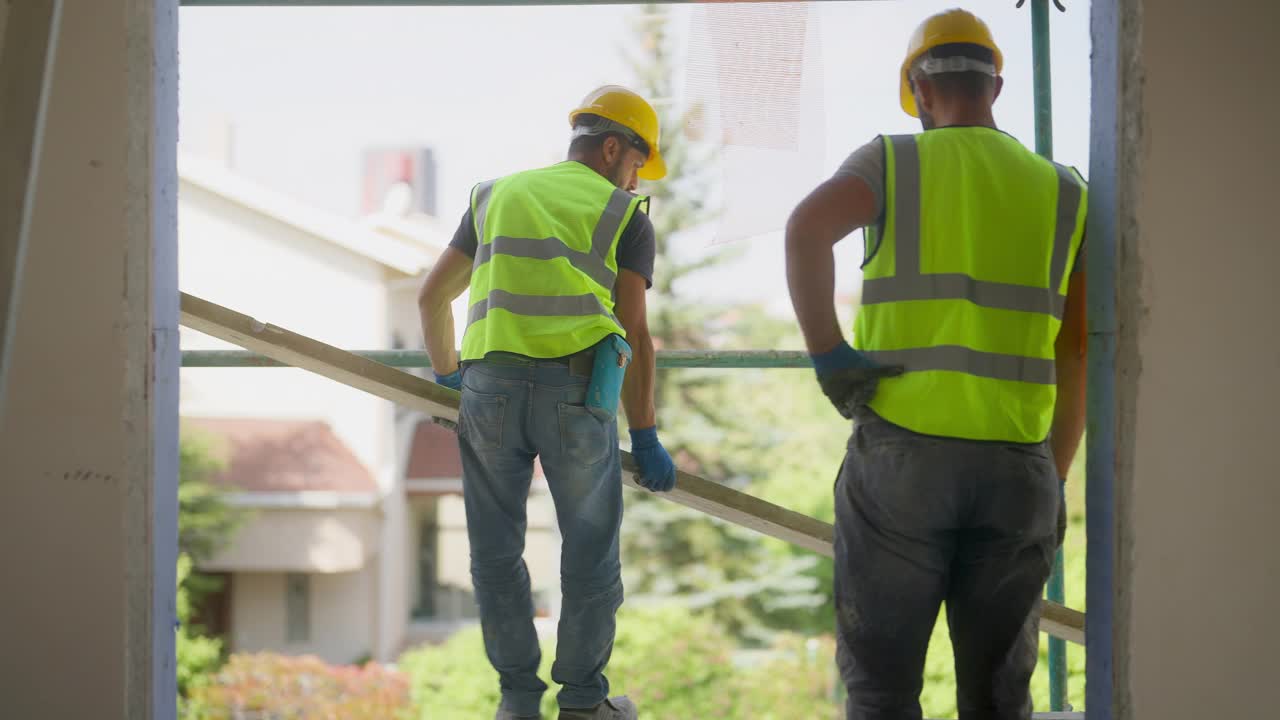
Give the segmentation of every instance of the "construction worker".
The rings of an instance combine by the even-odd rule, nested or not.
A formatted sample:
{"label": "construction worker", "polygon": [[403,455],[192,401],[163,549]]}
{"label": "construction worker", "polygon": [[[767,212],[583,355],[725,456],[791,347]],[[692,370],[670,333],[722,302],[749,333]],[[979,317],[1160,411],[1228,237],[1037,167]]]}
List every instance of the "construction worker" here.
{"label": "construction worker", "polygon": [[[634,191],[639,179],[659,180],[666,172],[659,146],[660,122],[653,107],[636,93],[616,85],[592,91],[569,116],[572,134],[567,161],[478,184],[452,242],[426,280],[419,299],[426,345],[439,383],[462,391],[458,433],[472,572],[487,656],[499,675],[502,697],[498,720],[537,718],[545,684],[537,677],[540,655],[528,574],[523,559],[526,505],[535,457],[539,458],[554,502],[562,540],[561,568],[562,608],[552,679],[563,687],[558,694],[561,720],[637,718],[635,705],[625,697],[608,698],[609,683],[603,673],[613,646],[616,612],[623,599],[619,555],[622,481],[615,414],[621,394],[642,485],[653,491],[669,491],[676,481],[673,461],[657,437],[654,397],[655,355],[646,320],[645,291],[651,286],[656,247],[654,229]],[[470,285],[470,300],[460,359],[454,348],[454,326],[449,304]]]}
{"label": "construction worker", "polygon": [[[991,109],[1002,88],[1002,55],[984,22],[961,9],[930,16],[915,31],[900,69],[901,107],[925,128],[921,134],[879,137],[861,148],[793,210],[786,232],[787,271],[792,300],[822,389],[842,415],[856,423],[835,488],[835,597],[838,633],[837,660],[848,691],[847,718],[860,720],[919,719],[922,677],[930,636],[943,601],[954,649],[959,718],[993,720],[1030,718],[1029,682],[1037,659],[1039,599],[1066,527],[1061,487],[1082,435],[1084,416],[1084,274],[1080,272],[1087,189],[1077,172],[1042,158],[996,128]],[[867,228],[860,303],[850,347],[844,340],[833,304],[833,245],[858,228]]]}

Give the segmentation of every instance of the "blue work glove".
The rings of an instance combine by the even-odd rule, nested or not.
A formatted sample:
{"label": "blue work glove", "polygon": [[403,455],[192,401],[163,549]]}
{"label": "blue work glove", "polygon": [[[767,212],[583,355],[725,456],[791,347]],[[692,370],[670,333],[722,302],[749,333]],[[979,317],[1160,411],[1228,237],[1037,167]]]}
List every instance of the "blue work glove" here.
{"label": "blue work glove", "polygon": [[852,419],[855,407],[868,404],[874,395],[879,378],[901,375],[905,369],[900,366],[885,367],[877,364],[842,341],[839,345],[827,352],[810,356],[823,392],[844,418]]}
{"label": "blue work glove", "polygon": [[435,382],[451,389],[458,391],[462,390],[462,381],[461,368],[451,373],[443,375],[433,372],[435,378]]}
{"label": "blue work glove", "polygon": [[647,428],[630,430],[632,445],[631,452],[639,467],[639,484],[653,492],[667,492],[675,486],[676,470],[672,459],[657,437],[656,426]]}

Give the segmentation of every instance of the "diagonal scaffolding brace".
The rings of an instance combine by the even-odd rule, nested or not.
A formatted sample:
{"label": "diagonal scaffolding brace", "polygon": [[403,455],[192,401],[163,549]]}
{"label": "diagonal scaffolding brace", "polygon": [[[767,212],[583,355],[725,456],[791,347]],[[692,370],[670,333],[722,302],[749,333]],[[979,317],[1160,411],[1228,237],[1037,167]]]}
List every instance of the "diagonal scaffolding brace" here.
{"label": "diagonal scaffolding brace", "polygon": [[[445,421],[457,421],[460,393],[370,359],[261,321],[184,292],[181,296],[181,321],[182,325],[266,356],[283,364],[300,368]],[[793,544],[832,558],[833,525],[689,473],[679,471],[675,488],[661,497],[720,519]],[[1046,600],[1041,607],[1041,631],[1083,645],[1085,614]],[[639,489],[635,481],[636,466],[630,454],[622,452],[624,484]]]}
{"label": "diagonal scaffolding brace", "polygon": [[34,203],[45,121],[61,14],[61,0],[30,0],[11,5],[0,39],[0,137],[0,411],[3,407],[9,364],[15,342],[17,311]]}

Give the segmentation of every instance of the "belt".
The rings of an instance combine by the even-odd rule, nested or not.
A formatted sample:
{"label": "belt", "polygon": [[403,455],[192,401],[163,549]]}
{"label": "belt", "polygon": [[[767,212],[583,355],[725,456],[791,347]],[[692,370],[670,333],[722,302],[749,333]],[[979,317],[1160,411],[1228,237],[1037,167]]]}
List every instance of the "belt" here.
{"label": "belt", "polygon": [[591,347],[572,355],[556,358],[535,358],[513,353],[496,351],[488,353],[482,360],[468,361],[464,365],[479,362],[496,365],[531,367],[547,366],[558,367],[567,367],[571,373],[590,377],[594,367],[595,348]]}

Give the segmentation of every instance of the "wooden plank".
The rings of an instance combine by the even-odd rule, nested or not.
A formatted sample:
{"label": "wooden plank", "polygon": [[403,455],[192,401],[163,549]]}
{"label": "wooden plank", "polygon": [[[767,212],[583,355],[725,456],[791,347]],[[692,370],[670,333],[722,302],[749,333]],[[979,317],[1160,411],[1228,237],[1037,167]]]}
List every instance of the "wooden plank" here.
{"label": "wooden plank", "polygon": [[[308,370],[434,417],[457,421],[459,393],[419,377],[250,317],[185,293],[181,297],[181,320],[183,325],[241,346],[286,364]],[[831,525],[688,473],[679,472],[676,488],[662,497],[714,516],[828,555],[833,536]],[[633,487],[635,466],[629,454],[624,452],[625,481]]]}
{"label": "wooden plank", "polygon": [[[235,344],[285,364],[303,369],[452,423],[458,417],[459,393],[424,379],[253,318],[183,292],[181,296],[181,322],[185,326]],[[832,558],[833,525],[680,470],[675,490],[657,495],[690,508]],[[1084,614],[1047,601],[1042,611],[1042,630],[1073,642],[1083,643]],[[623,452],[624,484],[640,489],[635,480],[636,465],[629,453]]]}
{"label": "wooden plank", "polygon": [[438,384],[273,325],[264,323],[230,309],[182,292],[180,300],[181,325],[235,344],[291,366],[298,367],[432,416],[456,420],[459,394]]}
{"label": "wooden plank", "polygon": [[1086,615],[1082,612],[1045,599],[1042,603],[1040,626],[1041,631],[1070,642],[1085,646],[1085,627]]}
{"label": "wooden plank", "polygon": [[0,18],[3,46],[0,55],[0,410],[3,406],[8,368],[13,345],[22,274],[36,189],[41,147],[61,10],[61,0],[27,0],[8,4],[7,16]]}

